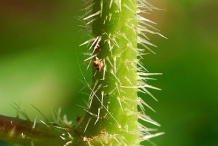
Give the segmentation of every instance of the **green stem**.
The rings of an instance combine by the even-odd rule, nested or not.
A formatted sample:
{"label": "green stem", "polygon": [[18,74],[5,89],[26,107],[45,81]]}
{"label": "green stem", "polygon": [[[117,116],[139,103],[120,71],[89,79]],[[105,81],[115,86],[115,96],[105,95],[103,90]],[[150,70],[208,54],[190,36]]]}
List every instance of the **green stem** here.
{"label": "green stem", "polygon": [[9,141],[11,143],[16,144],[29,145],[40,146],[47,145],[60,146],[64,144],[64,141],[59,137],[62,133],[62,131],[57,129],[58,128],[53,128],[44,124],[41,124],[33,122],[27,120],[23,120],[16,118],[8,117],[0,115],[0,139],[5,141]]}
{"label": "green stem", "polygon": [[119,142],[128,145],[139,145],[140,140],[139,139],[138,119],[137,104],[138,106],[137,98],[137,54],[137,40],[138,34],[136,29],[137,27],[137,17],[136,13],[137,9],[137,0],[116,0],[112,1],[108,0],[96,0],[93,4],[93,17],[91,16],[84,19],[93,19],[94,21],[92,26],[93,36],[91,46],[93,52],[91,56],[93,64],[93,80],[92,91],[90,97],[90,105],[86,111],[87,111],[75,129],[79,133],[84,136],[91,138],[101,136],[104,132],[114,137],[108,145],[112,144],[116,145],[116,139],[119,139]]}

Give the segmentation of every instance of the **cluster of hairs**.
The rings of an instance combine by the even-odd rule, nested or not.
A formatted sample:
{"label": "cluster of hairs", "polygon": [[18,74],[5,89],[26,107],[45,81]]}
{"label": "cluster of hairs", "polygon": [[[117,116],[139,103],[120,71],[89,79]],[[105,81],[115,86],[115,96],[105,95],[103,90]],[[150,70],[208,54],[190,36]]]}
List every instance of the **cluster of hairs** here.
{"label": "cluster of hairs", "polygon": [[[161,73],[150,73],[143,65],[141,61],[144,55],[151,53],[156,53],[149,47],[157,47],[152,43],[151,43],[146,33],[159,35],[164,38],[154,26],[153,28],[154,22],[144,17],[146,15],[153,11],[158,9],[152,5],[146,0],[137,0],[137,11],[133,10],[131,5],[127,5],[124,0],[108,0],[108,2],[105,2],[105,0],[97,0],[99,1],[90,0],[86,1],[85,14],[82,19],[85,21],[85,28],[90,32],[91,36],[88,40],[81,44],[81,46],[86,45],[88,46],[88,51],[84,54],[88,56],[84,61],[88,62],[87,69],[93,66],[93,83],[87,85],[91,91],[89,98],[89,102],[87,110],[85,109],[86,113],[92,116],[94,118],[89,118],[83,130],[86,131],[88,127],[93,125],[90,124],[93,119],[94,121],[94,125],[102,118],[101,113],[101,109],[105,109],[110,117],[117,123],[117,127],[122,129],[120,123],[116,118],[109,110],[109,104],[105,104],[103,101],[106,94],[111,94],[114,92],[125,92],[124,89],[135,89],[140,92],[150,95],[154,100],[158,100],[148,91],[151,89],[160,90],[160,89],[151,85],[146,82],[154,79],[150,76],[159,75]],[[136,15],[137,23],[131,23],[132,19],[126,22],[126,26],[133,29],[134,32],[137,36],[137,47],[135,47],[131,40],[127,37],[125,33],[117,31],[110,33],[105,30],[100,31],[97,36],[94,30],[99,29],[92,24],[99,18],[101,18],[105,11],[104,8],[104,3],[109,3],[108,8],[109,10],[113,5],[117,5],[117,9],[114,13],[119,13],[123,11],[122,9],[123,7]],[[128,86],[122,84],[120,80],[117,76],[117,73],[119,69],[117,66],[117,59],[124,54],[121,54],[126,50],[121,51],[121,53],[114,56],[115,48],[122,48],[118,40],[124,39],[127,43],[125,48],[133,50],[136,54],[137,58],[133,60],[126,60],[122,63],[130,62],[132,67],[127,70],[135,70],[137,83],[135,84],[126,76],[124,77],[127,82],[129,82]],[[133,113],[130,109],[127,114],[133,115],[137,115],[139,121],[145,121],[154,125],[159,126],[161,125],[145,114],[145,106],[153,111],[155,110],[147,104],[141,97],[137,97],[137,99],[130,102],[136,102],[138,106],[138,111]],[[146,127],[140,122],[138,122],[139,142],[164,134],[162,132],[158,133],[153,133],[154,129]],[[107,72],[111,72],[110,73],[116,81],[114,89],[111,93],[105,93],[104,88],[105,84],[99,83],[102,80],[107,80],[106,76]],[[99,107],[97,112],[94,113],[90,111],[94,99],[95,97],[102,107]],[[116,97],[122,111],[127,111],[128,109],[123,109],[123,104],[126,104],[126,100],[132,100],[129,98],[125,98]],[[114,14],[109,12],[101,24],[106,25],[108,22],[113,21]],[[111,54],[105,55],[101,55],[102,47],[104,44],[110,53]],[[99,5],[99,10],[93,10],[93,5]],[[134,5],[135,3],[130,0],[126,0],[130,4]],[[100,91],[100,96],[96,93]],[[98,74],[99,72],[101,72],[99,77]],[[133,133],[138,133],[136,132],[130,131]]]}

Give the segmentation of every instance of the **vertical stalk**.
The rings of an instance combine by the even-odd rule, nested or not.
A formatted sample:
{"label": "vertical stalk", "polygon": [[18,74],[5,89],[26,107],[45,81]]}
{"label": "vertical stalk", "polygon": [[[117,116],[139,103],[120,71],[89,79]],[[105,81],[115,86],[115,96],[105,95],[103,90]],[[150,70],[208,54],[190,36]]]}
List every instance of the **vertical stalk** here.
{"label": "vertical stalk", "polygon": [[[89,96],[90,103],[85,115],[81,119],[79,123],[75,129],[79,134],[90,138],[102,136],[102,133],[106,133],[113,137],[110,143],[115,145],[117,143],[122,143],[126,145],[134,145],[139,144],[139,131],[138,126],[137,97],[137,42],[138,33],[137,30],[137,17],[136,13],[137,9],[137,0],[95,0],[93,3],[93,13],[85,18],[85,20],[93,21],[92,26],[93,38],[84,43],[90,43],[91,54],[89,58],[93,64],[93,81],[90,98]],[[119,138],[118,142],[115,141]]]}

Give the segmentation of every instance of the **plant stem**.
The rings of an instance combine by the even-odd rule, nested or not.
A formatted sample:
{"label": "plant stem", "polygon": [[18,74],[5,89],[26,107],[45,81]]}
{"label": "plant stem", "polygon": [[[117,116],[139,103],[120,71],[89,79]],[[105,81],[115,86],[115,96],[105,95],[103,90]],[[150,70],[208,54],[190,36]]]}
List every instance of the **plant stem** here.
{"label": "plant stem", "polygon": [[64,144],[64,142],[59,136],[61,135],[62,131],[55,128],[52,129],[50,126],[47,126],[44,124],[35,123],[27,120],[23,120],[16,118],[8,117],[0,115],[0,136],[1,140],[8,141],[11,143],[16,144],[29,145],[40,146],[47,145],[60,146]]}
{"label": "plant stem", "polygon": [[86,113],[75,129],[79,133],[84,136],[92,138],[93,137],[97,137],[101,135],[105,132],[110,135],[116,135],[108,145],[116,143],[116,139],[119,139],[119,142],[128,145],[139,145],[140,140],[139,139],[138,119],[137,104],[137,59],[137,40],[138,34],[136,29],[137,25],[137,17],[136,13],[137,9],[137,0],[96,0],[93,3],[93,16],[90,15],[84,19],[94,19],[92,26],[93,34],[91,46],[93,52],[91,56],[93,64],[93,81],[90,98],[89,96],[90,103]]}

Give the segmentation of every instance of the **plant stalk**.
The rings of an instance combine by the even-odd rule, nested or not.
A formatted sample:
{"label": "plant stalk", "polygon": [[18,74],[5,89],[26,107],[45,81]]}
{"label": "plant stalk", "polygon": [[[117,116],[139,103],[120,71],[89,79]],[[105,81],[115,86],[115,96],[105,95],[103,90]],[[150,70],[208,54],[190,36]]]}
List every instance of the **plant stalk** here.
{"label": "plant stalk", "polygon": [[136,13],[137,9],[137,0],[95,0],[93,3],[93,14],[85,18],[85,20],[93,20],[92,27],[93,36],[90,46],[92,54],[90,58],[93,65],[93,83],[91,86],[91,93],[89,97],[90,103],[85,115],[81,119],[75,129],[80,135],[94,139],[93,137],[102,137],[102,132],[114,137],[108,145],[112,144],[116,145],[116,138],[120,142],[126,145],[139,145],[138,115],[137,108],[137,50],[136,52],[137,44],[137,38],[138,34],[136,29],[137,25],[137,17]]}

